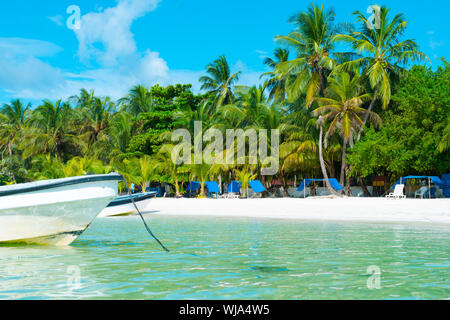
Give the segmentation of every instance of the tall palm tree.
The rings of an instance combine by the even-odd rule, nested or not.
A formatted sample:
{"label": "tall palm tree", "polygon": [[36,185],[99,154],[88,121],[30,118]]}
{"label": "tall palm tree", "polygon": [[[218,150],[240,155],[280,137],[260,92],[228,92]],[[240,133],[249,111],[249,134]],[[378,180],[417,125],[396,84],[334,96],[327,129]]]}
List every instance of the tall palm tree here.
{"label": "tall palm tree", "polygon": [[334,190],[335,189],[331,187],[331,185],[329,181],[328,174],[326,169],[324,160],[323,155],[323,129],[324,121],[323,116],[320,115],[316,123],[319,127],[320,128],[319,137],[319,157],[320,165],[325,182],[325,185],[330,192],[332,194],[336,196],[342,196]]}
{"label": "tall palm tree", "polygon": [[[389,13],[390,9],[384,6],[380,10],[379,28],[370,28],[367,19],[360,11],[353,12],[360,27],[360,31],[356,31],[349,34],[339,34],[332,37],[333,41],[341,41],[351,45],[355,51],[363,56],[357,59],[343,63],[336,67],[333,72],[361,70],[362,74],[367,78],[374,93],[368,109],[371,112],[375,102],[378,98],[384,110],[387,107],[391,98],[392,84],[403,72],[403,67],[414,61],[429,60],[423,52],[419,51],[419,47],[417,43],[410,39],[400,41],[407,28],[407,22],[404,18],[403,14],[399,13],[390,20]],[[362,122],[366,124],[369,114],[366,114]],[[357,140],[359,140],[360,134],[359,132]]]}
{"label": "tall palm tree", "polygon": [[334,31],[333,25],[334,15],[334,11],[324,11],[323,5],[320,7],[313,4],[306,12],[302,12],[290,19],[295,24],[296,29],[287,36],[276,36],[276,40],[290,47],[297,55],[294,59],[279,63],[275,69],[280,78],[284,78],[289,77],[288,86],[288,94],[289,100],[293,101],[299,98],[302,94],[306,94],[306,105],[310,106],[314,97],[319,93],[322,94],[325,88],[327,73],[334,67],[335,63],[331,57],[331,52],[333,48],[333,40],[332,36]]}
{"label": "tall palm tree", "polygon": [[231,74],[230,68],[227,61],[226,56],[222,55],[217,59],[213,62],[207,65],[206,71],[210,76],[202,76],[199,80],[202,84],[201,89],[206,90],[210,93],[214,94],[216,98],[216,103],[218,106],[232,103],[234,99],[233,88],[234,90],[234,83],[239,80],[240,71]]}
{"label": "tall palm tree", "polygon": [[360,107],[364,102],[370,100],[371,96],[368,94],[362,94],[361,77],[357,74],[352,77],[346,72],[342,72],[337,74],[329,79],[329,85],[326,90],[326,97],[318,97],[314,99],[318,101],[320,106],[313,111],[315,115],[323,115],[323,120],[331,122],[325,135],[325,149],[327,146],[328,137],[333,133],[337,131],[343,139],[342,145],[341,170],[340,183],[344,185],[344,171],[346,167],[346,155],[347,145],[353,146],[353,141],[355,133],[360,131],[365,127],[361,117],[365,116],[370,117],[371,122],[378,127],[381,123],[381,118],[375,113]]}
{"label": "tall palm tree", "polygon": [[289,60],[289,50],[284,48],[276,48],[274,52],[274,59],[267,57],[265,58],[263,63],[267,66],[273,70],[262,74],[260,78],[264,77],[268,77],[268,78],[263,86],[269,90],[269,99],[273,99],[279,101],[283,101],[286,97],[287,78],[282,76],[275,71],[278,65]]}
{"label": "tall palm tree", "polygon": [[18,99],[13,101],[9,104],[5,104],[0,110],[0,149],[2,154],[6,151],[8,155],[12,156],[13,152],[13,145],[15,144],[17,139],[21,137],[21,133],[25,127],[27,119],[30,113],[31,104],[25,105]]}
{"label": "tall palm tree", "polygon": [[80,112],[81,112],[82,121],[80,127],[80,133],[90,146],[100,139],[102,134],[108,128],[109,122],[115,109],[115,104],[111,101],[109,97],[102,98],[95,97],[90,104],[88,104],[81,108]]}
{"label": "tall palm tree", "polygon": [[25,134],[25,138],[22,144],[24,159],[39,154],[45,154],[49,153],[54,154],[61,160],[69,153],[76,154],[81,147],[81,140],[76,138],[73,127],[71,126],[72,114],[72,110],[68,104],[59,100],[54,104],[49,101],[44,101],[44,103],[36,108],[31,115],[29,119],[29,128]]}

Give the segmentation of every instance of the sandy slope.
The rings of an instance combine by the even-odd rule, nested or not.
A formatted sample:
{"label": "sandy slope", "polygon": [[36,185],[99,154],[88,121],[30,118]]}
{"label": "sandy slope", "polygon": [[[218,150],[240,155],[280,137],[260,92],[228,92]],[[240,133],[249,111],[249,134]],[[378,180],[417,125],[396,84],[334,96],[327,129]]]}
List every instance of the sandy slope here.
{"label": "sandy slope", "polygon": [[152,214],[165,215],[179,215],[245,217],[292,219],[309,220],[378,222],[387,223],[430,223],[450,226],[450,199],[402,199],[398,200],[379,198],[344,198],[340,199],[320,198],[309,198],[305,199],[291,198],[238,199],[188,199],[158,198],[152,200],[146,210]]}

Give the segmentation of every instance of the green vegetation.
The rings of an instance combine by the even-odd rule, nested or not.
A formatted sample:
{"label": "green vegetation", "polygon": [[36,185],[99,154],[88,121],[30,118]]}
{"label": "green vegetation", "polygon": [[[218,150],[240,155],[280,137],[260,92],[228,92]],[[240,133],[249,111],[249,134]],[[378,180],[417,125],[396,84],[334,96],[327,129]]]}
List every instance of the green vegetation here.
{"label": "green vegetation", "polygon": [[[436,70],[414,63],[428,60],[413,40],[405,38],[408,24],[401,13],[392,16],[388,8],[381,8],[380,29],[368,29],[366,18],[359,12],[354,13],[356,30],[349,24],[334,24],[335,14],[322,6],[313,6],[291,17],[293,28],[291,34],[274,37],[281,47],[274,50],[274,57],[267,57],[263,63],[269,70],[261,75],[264,86],[239,86],[240,71],[232,72],[225,55],[208,64],[204,76],[199,78],[203,94],[192,93],[190,84],[179,84],[168,87],[136,85],[121,100],[113,101],[108,97],[96,97],[94,91],[83,90],[66,101],[43,101],[41,105],[31,106],[18,99],[0,108],[0,184],[5,184],[94,173],[121,172],[128,180],[144,187],[150,182],[166,182],[174,184],[177,196],[191,179],[201,181],[201,194],[205,194],[204,182],[212,179],[220,181],[241,180],[246,188],[250,180],[257,178],[267,185],[277,178],[286,189],[289,180],[311,177],[325,177],[327,187],[331,189],[327,178],[338,178],[348,194],[350,185],[372,175],[388,175],[392,181],[405,174],[440,174],[450,171],[449,63],[442,59],[442,65]],[[175,164],[170,157],[177,142],[170,141],[171,132],[179,128],[187,128],[194,139],[194,121],[201,121],[203,132],[209,128],[219,129],[224,135],[227,129],[280,130],[279,171],[275,176],[260,176],[265,163],[249,164],[248,158],[244,163],[224,164],[217,160],[212,164]],[[232,148],[214,156],[228,157],[236,152]],[[347,48],[347,52],[338,52],[336,48]]]}

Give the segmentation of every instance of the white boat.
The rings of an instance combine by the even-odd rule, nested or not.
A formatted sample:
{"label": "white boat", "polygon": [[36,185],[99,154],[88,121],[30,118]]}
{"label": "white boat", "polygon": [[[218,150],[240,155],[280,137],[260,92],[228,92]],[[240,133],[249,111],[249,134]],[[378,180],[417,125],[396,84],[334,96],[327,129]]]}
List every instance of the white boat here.
{"label": "white boat", "polygon": [[41,181],[0,187],[0,243],[22,243],[67,245],[74,241],[90,224],[94,219],[111,201],[117,197],[118,181],[123,180],[122,176],[116,173],[104,175],[93,175]]}
{"label": "white boat", "polygon": [[[99,217],[103,217],[124,216],[133,214],[138,213],[129,195],[125,195],[115,198],[99,215]],[[134,202],[138,208],[140,212],[144,212],[148,206],[149,202],[156,196],[157,192],[151,191],[153,192],[138,193],[132,195]]]}

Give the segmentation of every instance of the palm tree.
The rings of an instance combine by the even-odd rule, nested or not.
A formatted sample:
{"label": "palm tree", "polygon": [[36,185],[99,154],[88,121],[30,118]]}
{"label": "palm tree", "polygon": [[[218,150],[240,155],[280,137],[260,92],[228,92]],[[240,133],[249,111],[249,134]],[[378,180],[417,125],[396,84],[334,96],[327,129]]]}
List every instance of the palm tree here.
{"label": "palm tree", "polygon": [[447,120],[447,125],[445,129],[444,128],[444,133],[442,138],[440,142],[439,143],[438,148],[439,152],[443,153],[444,152],[450,149],[450,117],[448,117]]}
{"label": "palm tree", "polygon": [[176,162],[172,160],[172,153],[175,147],[175,145],[168,143],[162,145],[161,149],[159,150],[158,154],[161,158],[160,162],[162,171],[170,175],[174,179],[175,193],[175,197],[180,197],[179,178],[180,180],[179,173],[179,169],[181,166],[176,164]]}
{"label": "palm tree", "polygon": [[84,139],[88,142],[89,145],[92,145],[99,140],[104,132],[108,127],[110,119],[112,114],[115,110],[115,106],[109,97],[102,98],[95,97],[90,103],[82,107],[80,111],[81,112],[82,122],[80,126],[80,133]]}
{"label": "palm tree", "polygon": [[104,166],[100,160],[90,157],[91,156],[79,157],[78,156],[71,159],[64,165],[63,169],[65,177],[79,176],[89,174],[105,174],[109,173],[113,171],[112,166]]}
{"label": "palm tree", "polygon": [[58,158],[53,156],[50,154],[39,154],[34,157],[31,161],[31,165],[32,165],[31,169],[28,174],[28,178],[30,178],[33,180],[42,180],[62,178],[66,176],[64,172],[64,164]]}
{"label": "palm tree", "polygon": [[[200,194],[202,197],[206,196],[205,191],[205,183],[207,180],[210,174],[211,165],[204,162],[200,163],[202,164],[194,164],[190,165],[191,173],[191,178],[190,176],[191,181],[197,180],[200,182],[201,188]],[[194,163],[193,160],[192,163]]]}
{"label": "palm tree", "polygon": [[147,155],[145,155],[140,158],[136,158],[132,161],[134,168],[134,181],[138,183],[141,187],[141,188],[144,193],[147,184],[158,179],[161,167],[159,162]]}
{"label": "palm tree", "polygon": [[313,4],[306,12],[302,12],[290,19],[296,25],[296,29],[287,36],[277,36],[276,40],[290,47],[295,51],[297,55],[294,59],[279,63],[275,68],[275,72],[283,79],[288,78],[288,96],[291,101],[297,100],[302,94],[306,93],[306,106],[309,107],[313,99],[318,93],[323,94],[326,84],[327,73],[334,67],[335,63],[330,56],[333,48],[333,30],[334,11],[329,11],[325,12],[323,5],[319,7]]}
{"label": "palm tree", "polygon": [[150,91],[145,87],[141,85],[135,85],[129,92],[126,97],[118,100],[118,104],[122,106],[122,110],[126,111],[136,117],[141,113],[150,112],[152,108],[153,104],[153,98]]}
{"label": "palm tree", "polygon": [[344,171],[346,167],[346,154],[347,144],[353,145],[354,133],[363,130],[364,124],[360,117],[367,115],[375,126],[379,126],[381,122],[381,118],[375,113],[360,107],[364,102],[370,100],[370,94],[361,94],[361,77],[357,74],[351,78],[347,72],[342,72],[329,79],[329,85],[326,90],[326,98],[318,97],[314,99],[318,101],[320,106],[314,110],[315,116],[323,114],[323,120],[331,122],[325,135],[325,148],[327,148],[328,137],[337,130],[343,139],[342,148],[341,169],[340,184],[344,185]]}
{"label": "palm tree", "polygon": [[269,57],[265,58],[263,63],[267,66],[273,70],[262,74],[260,78],[264,77],[268,77],[263,87],[269,89],[269,99],[273,99],[279,101],[284,101],[286,95],[287,79],[282,77],[275,71],[278,65],[289,60],[289,50],[282,48],[277,48],[274,52],[274,59]]}
{"label": "palm tree", "polygon": [[24,128],[25,128],[26,122],[30,112],[31,104],[25,105],[18,99],[13,101],[9,104],[5,104],[0,110],[0,149],[2,154],[6,151],[10,157],[13,153],[13,146],[17,139],[21,138],[21,134]]}
{"label": "palm tree", "polygon": [[[384,6],[380,10],[379,28],[370,28],[366,17],[359,11],[354,12],[356,19],[360,26],[360,31],[356,31],[349,34],[339,34],[332,37],[333,41],[342,41],[351,45],[356,52],[363,55],[363,57],[343,63],[336,67],[333,72],[362,70],[362,74],[367,78],[374,93],[367,111],[372,111],[375,101],[380,98],[383,109],[387,108],[391,98],[391,88],[393,83],[404,71],[402,67],[413,61],[429,60],[423,52],[419,51],[419,47],[417,43],[410,39],[400,41],[401,36],[405,33],[407,26],[407,22],[402,13],[395,15],[391,20],[388,14],[390,10]],[[369,114],[363,118],[363,123],[366,124]],[[361,137],[359,132],[357,140]]]}
{"label": "palm tree", "polygon": [[71,127],[72,117],[72,111],[69,105],[58,100],[54,105],[49,101],[44,101],[44,103],[36,108],[30,116],[29,123],[30,124],[22,144],[24,159],[39,154],[45,154],[49,153],[54,154],[61,160],[69,153],[76,154],[81,147],[81,143],[80,139],[76,139],[73,128]]}
{"label": "palm tree", "polygon": [[242,183],[241,186],[243,190],[243,195],[241,195],[245,198],[247,196],[247,192],[248,186],[250,181],[255,179],[257,175],[244,169],[240,170],[235,170],[237,179]]}
{"label": "palm tree", "polygon": [[207,90],[208,92],[213,94],[216,98],[216,106],[224,105],[232,103],[234,100],[233,87],[234,89],[234,83],[239,80],[240,71],[235,73],[231,74],[230,68],[227,61],[226,56],[222,55],[212,63],[208,64],[206,68],[206,72],[210,75],[208,76],[202,76],[199,80],[202,84],[201,89]]}
{"label": "palm tree", "polygon": [[336,196],[342,196],[334,190],[331,186],[329,180],[328,175],[323,157],[323,130],[324,120],[322,116],[319,116],[318,120],[316,122],[320,129],[319,138],[319,157],[320,165],[325,182],[325,185],[330,192],[332,194]]}

